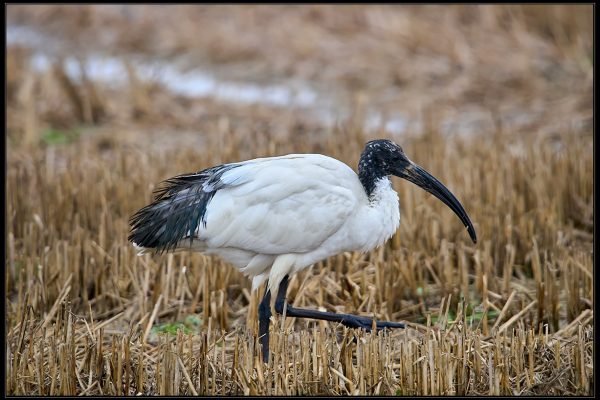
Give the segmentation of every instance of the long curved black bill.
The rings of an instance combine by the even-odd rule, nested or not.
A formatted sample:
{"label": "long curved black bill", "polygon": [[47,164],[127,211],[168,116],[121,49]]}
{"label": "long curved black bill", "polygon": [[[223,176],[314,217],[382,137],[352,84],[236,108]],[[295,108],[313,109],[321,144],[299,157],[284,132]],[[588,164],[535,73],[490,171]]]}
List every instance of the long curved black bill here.
{"label": "long curved black bill", "polygon": [[467,229],[473,243],[477,243],[477,238],[475,230],[469,217],[462,205],[456,198],[443,184],[421,167],[411,162],[410,162],[399,172],[398,176],[407,180],[417,185],[432,194],[453,210],[455,214],[459,217],[462,222]]}

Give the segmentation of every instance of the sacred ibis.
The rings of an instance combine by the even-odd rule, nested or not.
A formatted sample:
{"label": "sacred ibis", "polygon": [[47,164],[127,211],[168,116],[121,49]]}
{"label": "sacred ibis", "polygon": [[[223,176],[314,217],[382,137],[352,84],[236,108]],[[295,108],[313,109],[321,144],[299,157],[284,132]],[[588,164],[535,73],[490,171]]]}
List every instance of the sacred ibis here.
{"label": "sacred ibis", "polygon": [[[259,332],[264,361],[268,361],[269,327],[272,305],[277,313],[283,313],[289,276],[322,260],[345,251],[368,251],[381,245],[394,234],[400,223],[399,201],[388,177],[392,175],[408,180],[434,195],[456,213],[467,229],[472,241],[476,243],[476,232],[468,215],[459,201],[443,184],[407,157],[400,146],[389,140],[368,141],[360,157],[357,174],[343,162],[320,154],[294,154],[223,164],[194,173],[180,175],[166,180],[155,192],[155,200],[132,216],[129,239],[140,252],[189,250],[218,255],[252,279],[252,291],[256,290],[265,280],[269,283],[259,307]],[[373,320],[367,317],[295,308],[287,304],[286,316],[335,321],[352,328],[372,329]],[[375,321],[377,329],[405,327],[402,323]]]}

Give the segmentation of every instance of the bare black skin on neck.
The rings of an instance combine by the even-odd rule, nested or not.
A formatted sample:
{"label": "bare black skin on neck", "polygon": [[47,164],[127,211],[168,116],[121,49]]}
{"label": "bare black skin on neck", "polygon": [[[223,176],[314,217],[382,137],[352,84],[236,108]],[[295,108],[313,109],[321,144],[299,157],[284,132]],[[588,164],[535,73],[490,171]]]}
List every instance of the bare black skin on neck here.
{"label": "bare black skin on neck", "polygon": [[398,168],[398,164],[408,164],[402,148],[398,145],[388,140],[382,139],[369,141],[366,145],[359,159],[358,170],[358,175],[359,179],[362,184],[367,195],[370,198],[378,181],[383,178],[388,177],[393,174],[393,168]]}

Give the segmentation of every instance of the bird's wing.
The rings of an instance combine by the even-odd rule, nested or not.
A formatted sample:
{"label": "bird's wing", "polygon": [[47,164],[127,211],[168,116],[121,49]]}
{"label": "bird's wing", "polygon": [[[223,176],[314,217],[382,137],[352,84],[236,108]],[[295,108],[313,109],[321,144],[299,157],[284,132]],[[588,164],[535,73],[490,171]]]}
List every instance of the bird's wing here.
{"label": "bird's wing", "polygon": [[226,186],[236,184],[232,182],[228,183],[222,178],[225,173],[237,167],[235,164],[224,164],[195,173],[180,175],[166,180],[155,192],[155,198],[153,202],[136,212],[130,219],[131,231],[128,239],[140,248],[151,248],[161,251],[174,249],[182,239],[190,237],[192,233],[197,231],[199,226],[206,225],[206,209],[216,192]]}
{"label": "bird's wing", "polygon": [[165,250],[175,249],[183,239],[193,237],[205,241],[209,248],[231,247],[264,254],[276,254],[311,251],[315,249],[341,227],[354,210],[357,202],[357,176],[348,166],[332,158],[316,155],[290,155],[224,165],[208,169],[195,174],[182,175],[169,179],[157,193],[155,201],[142,209],[131,218],[132,231],[129,239],[139,246]]}
{"label": "bird's wing", "polygon": [[198,234],[211,248],[230,247],[265,254],[300,253],[314,250],[343,226],[348,217],[354,212],[359,198],[356,174],[347,165],[328,157],[313,155],[289,155],[291,156],[259,160],[242,165],[223,174],[222,181],[226,183],[240,183],[227,186],[217,192],[208,206],[206,214],[206,227],[200,227]]}

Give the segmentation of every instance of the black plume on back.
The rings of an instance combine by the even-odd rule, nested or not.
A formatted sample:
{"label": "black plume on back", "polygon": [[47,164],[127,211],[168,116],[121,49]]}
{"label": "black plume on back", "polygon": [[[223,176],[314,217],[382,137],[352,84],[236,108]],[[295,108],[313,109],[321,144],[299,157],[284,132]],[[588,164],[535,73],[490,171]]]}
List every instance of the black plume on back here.
{"label": "black plume on back", "polygon": [[179,175],[162,182],[161,186],[154,191],[155,197],[153,202],[136,212],[130,219],[131,230],[128,239],[140,247],[152,248],[159,252],[173,250],[181,240],[189,238],[191,242],[200,223],[206,226],[206,216],[207,206],[218,190],[226,186],[220,179],[225,172],[237,166],[233,164],[224,164],[201,171],[197,173]]}

